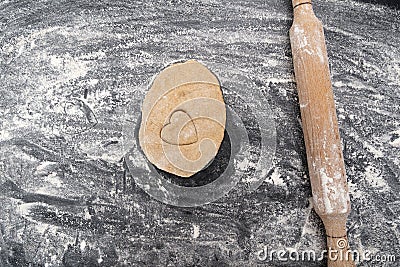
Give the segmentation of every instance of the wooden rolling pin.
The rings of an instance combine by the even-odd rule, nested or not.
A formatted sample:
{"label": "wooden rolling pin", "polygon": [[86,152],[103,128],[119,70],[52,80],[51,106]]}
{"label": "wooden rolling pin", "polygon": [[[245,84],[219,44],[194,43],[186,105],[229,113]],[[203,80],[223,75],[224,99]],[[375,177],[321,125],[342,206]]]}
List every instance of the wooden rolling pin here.
{"label": "wooden rolling pin", "polygon": [[329,69],[325,40],[322,23],[314,14],[310,0],[292,0],[294,12],[294,20],[290,32],[290,37],[297,88],[301,113],[302,125],[305,141],[309,171],[312,189],[314,209],[323,221],[326,230],[328,251],[328,267],[355,266],[353,259],[348,246],[346,226],[347,217],[350,211],[350,202],[339,133]]}

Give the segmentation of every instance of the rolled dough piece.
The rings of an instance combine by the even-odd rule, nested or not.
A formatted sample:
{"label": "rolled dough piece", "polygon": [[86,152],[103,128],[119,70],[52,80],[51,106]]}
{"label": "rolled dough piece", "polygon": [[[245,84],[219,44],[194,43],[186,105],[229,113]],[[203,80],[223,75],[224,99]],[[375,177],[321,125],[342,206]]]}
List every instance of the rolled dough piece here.
{"label": "rolled dough piece", "polygon": [[142,111],[142,119],[139,132],[139,143],[148,160],[160,169],[182,177],[189,177],[201,170],[214,158],[217,153],[224,136],[226,117],[226,110],[219,82],[216,76],[200,63],[194,60],[190,60],[186,62],[174,64],[163,70],[155,79],[143,102]]}

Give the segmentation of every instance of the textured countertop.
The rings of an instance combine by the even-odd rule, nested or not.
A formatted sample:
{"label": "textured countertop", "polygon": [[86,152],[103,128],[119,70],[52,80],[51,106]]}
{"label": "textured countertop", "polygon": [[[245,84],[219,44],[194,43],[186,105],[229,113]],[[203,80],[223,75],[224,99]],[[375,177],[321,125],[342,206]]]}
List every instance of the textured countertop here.
{"label": "textured countertop", "polygon": [[[264,248],[299,252],[309,250],[319,253],[326,247],[323,226],[310,204],[311,190],[307,172],[288,33],[292,20],[291,1],[223,1],[211,0],[189,1],[0,1],[0,266],[270,266],[325,266],[326,261],[261,261],[258,252]],[[219,78],[225,88],[246,86],[261,92],[272,113],[276,128],[276,151],[272,168],[265,171],[266,179],[256,191],[245,193],[233,190],[215,202],[195,208],[174,207],[154,200],[135,184],[135,171],[129,172],[124,160],[123,135],[127,106],[146,92],[153,77],[169,63],[192,58],[197,59],[209,67]],[[358,251],[369,251],[375,255],[396,255],[396,262],[377,263],[365,260],[358,266],[400,266],[400,11],[389,7],[352,1],[314,0],[314,11],[324,24],[336,104],[353,209],[348,220],[350,247]],[[252,103],[246,103],[254,111],[246,116],[256,116],[260,114]]]}

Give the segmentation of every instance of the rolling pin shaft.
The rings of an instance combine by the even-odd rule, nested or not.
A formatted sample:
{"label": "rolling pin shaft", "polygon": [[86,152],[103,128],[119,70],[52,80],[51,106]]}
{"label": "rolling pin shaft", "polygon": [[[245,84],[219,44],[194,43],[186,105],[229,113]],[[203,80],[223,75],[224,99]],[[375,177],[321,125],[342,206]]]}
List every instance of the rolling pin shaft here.
{"label": "rolling pin shaft", "polygon": [[294,16],[293,24],[290,30],[290,36],[294,68],[300,107],[302,124],[306,148],[310,179],[312,188],[314,208],[323,221],[326,230],[328,247],[328,267],[355,266],[348,248],[346,225],[347,217],[350,211],[350,203],[346,176],[333,94],[331,83],[326,46],[322,23],[314,14],[310,0],[293,0]]}

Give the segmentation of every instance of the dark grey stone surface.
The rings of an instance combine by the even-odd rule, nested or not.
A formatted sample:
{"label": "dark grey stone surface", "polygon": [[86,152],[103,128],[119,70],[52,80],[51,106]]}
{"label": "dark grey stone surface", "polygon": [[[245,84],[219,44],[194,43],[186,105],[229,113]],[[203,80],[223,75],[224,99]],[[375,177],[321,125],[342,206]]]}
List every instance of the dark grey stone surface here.
{"label": "dark grey stone surface", "polygon": [[[292,17],[290,1],[95,1],[0,1],[0,266],[258,266],[325,266],[325,261],[295,262],[260,262],[256,253],[265,246],[271,249],[315,250],[319,254],[325,247],[322,225],[309,203],[311,192],[307,172],[288,35]],[[219,76],[224,87],[237,86],[245,79],[263,93],[274,113],[277,130],[277,146],[274,169],[269,171],[267,179],[255,192],[243,194],[233,191],[216,202],[196,208],[178,208],[157,202],[137,187],[123,160],[122,133],[125,106],[139,93],[146,89],[153,76],[169,63],[190,58],[200,60]],[[351,249],[371,252],[376,255],[396,255],[398,261],[385,263],[361,262],[358,266],[399,266],[400,252],[400,157],[400,11],[386,7],[351,1],[314,1],[314,10],[324,23],[341,134],[353,208],[348,223]]]}

